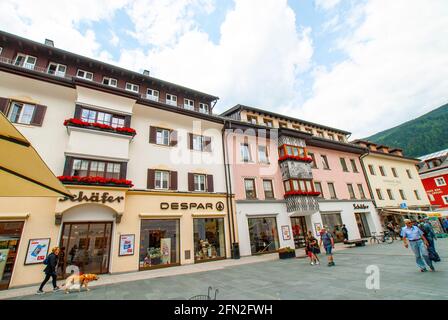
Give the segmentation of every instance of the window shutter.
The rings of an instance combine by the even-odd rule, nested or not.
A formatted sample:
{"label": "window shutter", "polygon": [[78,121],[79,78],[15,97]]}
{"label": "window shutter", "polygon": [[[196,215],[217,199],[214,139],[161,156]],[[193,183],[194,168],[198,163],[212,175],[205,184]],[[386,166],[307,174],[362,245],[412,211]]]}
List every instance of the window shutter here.
{"label": "window shutter", "polygon": [[214,192],[214,186],[213,179],[213,175],[207,175],[207,191],[210,192]]}
{"label": "window shutter", "polygon": [[170,133],[170,146],[177,146],[178,138],[177,131],[173,130]]}
{"label": "window shutter", "polygon": [[193,150],[193,134],[191,133],[187,134],[189,135],[189,149],[192,150]]}
{"label": "window shutter", "polygon": [[150,126],[149,138],[149,142],[155,144],[156,142],[156,133],[157,135],[156,127]]}
{"label": "window shutter", "polygon": [[0,112],[2,112],[6,117],[7,115],[9,104],[9,99],[1,97],[0,98]]}
{"label": "window shutter", "polygon": [[148,169],[147,178],[147,189],[155,189],[155,170],[151,169]]}
{"label": "window shutter", "polygon": [[131,126],[131,117],[130,115],[126,115],[125,117],[124,124],[125,127],[130,128]]}
{"label": "window shutter", "polygon": [[43,105],[36,105],[35,108],[32,119],[30,123],[30,124],[38,126],[42,126],[42,125],[46,110],[47,107]]}
{"label": "window shutter", "polygon": [[67,156],[66,156],[64,168],[63,172],[63,176],[70,176],[71,174],[72,165],[72,161],[73,157]]}
{"label": "window shutter", "polygon": [[188,190],[190,191],[194,191],[194,174],[192,173],[188,173]]}
{"label": "window shutter", "polygon": [[77,119],[81,119],[82,115],[82,106],[78,105],[76,105],[75,108],[74,118]]}
{"label": "window shutter", "polygon": [[170,190],[177,190],[178,188],[178,176],[177,171],[170,171]]}
{"label": "window shutter", "polygon": [[213,151],[211,149],[211,137],[204,137],[205,142],[204,151],[209,152]]}
{"label": "window shutter", "polygon": [[120,163],[120,179],[126,179],[127,171],[127,162],[124,162]]}

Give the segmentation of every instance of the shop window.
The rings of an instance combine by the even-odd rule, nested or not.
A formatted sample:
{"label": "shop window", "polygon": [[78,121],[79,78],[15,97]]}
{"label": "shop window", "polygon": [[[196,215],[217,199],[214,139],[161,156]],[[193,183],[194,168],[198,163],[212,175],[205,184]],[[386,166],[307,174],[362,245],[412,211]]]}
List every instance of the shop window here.
{"label": "shop window", "polygon": [[265,197],[265,199],[274,199],[273,184],[272,180],[263,180],[263,186]]}
{"label": "shop window", "polygon": [[321,215],[323,226],[327,227],[327,231],[333,234],[335,242],[343,242],[344,238],[344,236],[342,232],[342,227],[343,223],[342,221],[341,214],[339,213],[322,213]]}
{"label": "shop window", "polygon": [[7,289],[9,285],[15,264],[20,241],[24,222],[0,222],[0,290]]}
{"label": "shop window", "polygon": [[169,220],[162,219],[158,220],[154,219],[146,219],[141,221],[140,243],[139,266],[141,270],[148,269],[156,267],[160,267],[176,265],[180,264],[180,223],[178,219]]}
{"label": "shop window", "polygon": [[250,237],[251,251],[252,254],[258,254],[267,253],[275,251],[279,249],[279,239],[278,235],[276,218],[272,217],[265,217],[261,218],[248,218],[249,234]]}
{"label": "shop window", "polygon": [[247,199],[256,199],[256,192],[255,183],[255,179],[244,179],[246,198]]}
{"label": "shop window", "polygon": [[221,259],[225,258],[225,245],[224,222],[224,218],[196,218],[194,221],[194,240],[195,262],[202,262],[217,259]]}
{"label": "shop window", "polygon": [[304,216],[300,216],[298,217],[291,217],[291,223],[292,231],[294,239],[295,247],[296,249],[303,248],[304,248],[306,244],[306,240],[308,229],[307,230],[306,220]]}

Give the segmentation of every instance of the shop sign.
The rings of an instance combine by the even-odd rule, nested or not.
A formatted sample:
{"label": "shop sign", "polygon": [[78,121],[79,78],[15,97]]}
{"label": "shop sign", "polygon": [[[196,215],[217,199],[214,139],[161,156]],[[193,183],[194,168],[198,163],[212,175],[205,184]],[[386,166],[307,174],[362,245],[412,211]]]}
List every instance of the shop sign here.
{"label": "shop sign", "polygon": [[291,234],[290,229],[288,225],[286,225],[281,227],[282,232],[282,236],[284,241],[291,240]]}
{"label": "shop sign", "polygon": [[135,235],[133,234],[128,234],[126,235],[121,235],[120,237],[120,241],[119,256],[135,255],[134,254],[134,249],[135,239]]}
{"label": "shop sign", "polygon": [[365,204],[353,204],[353,206],[355,210],[362,209],[369,209],[369,206]]}
{"label": "shop sign", "polygon": [[115,197],[111,195],[107,192],[103,192],[100,197],[100,192],[92,192],[89,196],[85,195],[83,191],[79,191],[78,195],[74,195],[73,197],[65,197],[61,199],[59,199],[60,202],[64,202],[68,200],[72,201],[73,202],[83,202],[83,201],[87,202],[106,203],[111,203],[116,202],[120,203],[120,201],[124,200],[124,196],[117,196]]}
{"label": "shop sign", "polygon": [[166,202],[161,202],[160,205],[160,209],[163,210],[169,210],[167,209],[176,210],[212,210],[216,209],[218,211],[223,211],[224,209],[224,203],[222,202],[217,202],[214,206],[213,203],[200,203],[190,202],[192,203],[182,202],[183,203],[175,202],[170,203]]}
{"label": "shop sign", "polygon": [[25,265],[34,264],[39,264],[43,263],[43,262],[47,256],[49,250],[50,238],[44,238],[42,239],[30,239],[29,242],[27,252],[25,259]]}

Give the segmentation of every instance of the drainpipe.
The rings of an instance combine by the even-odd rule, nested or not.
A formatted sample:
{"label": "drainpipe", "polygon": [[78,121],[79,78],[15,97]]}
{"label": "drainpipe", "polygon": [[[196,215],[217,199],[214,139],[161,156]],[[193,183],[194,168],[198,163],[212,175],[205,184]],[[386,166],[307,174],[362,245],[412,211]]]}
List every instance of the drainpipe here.
{"label": "drainpipe", "polygon": [[367,172],[364,164],[363,159],[364,158],[370,154],[370,152],[368,149],[367,152],[363,154],[359,157],[361,165],[366,182],[374,205],[377,207],[372,188],[370,182],[368,178]]}

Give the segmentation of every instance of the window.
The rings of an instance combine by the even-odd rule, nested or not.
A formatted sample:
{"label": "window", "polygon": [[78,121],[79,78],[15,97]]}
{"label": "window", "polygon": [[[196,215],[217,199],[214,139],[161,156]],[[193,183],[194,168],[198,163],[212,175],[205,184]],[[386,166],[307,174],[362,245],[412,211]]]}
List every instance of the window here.
{"label": "window", "polygon": [[390,200],[395,200],[391,189],[387,189],[387,193]]}
{"label": "window", "polygon": [[414,190],[414,193],[417,200],[421,200],[421,198],[419,194],[418,190]]}
{"label": "window", "polygon": [[20,66],[29,69],[33,70],[37,61],[37,58],[35,57],[19,53],[16,57],[14,64],[17,66]]}
{"label": "window", "polygon": [[61,64],[51,62],[48,67],[47,73],[62,77],[64,77],[66,72],[66,66]]}
{"label": "window", "polygon": [[265,199],[274,199],[273,186],[272,180],[263,180],[263,186],[265,197]]}
{"label": "window", "polygon": [[251,160],[250,148],[249,144],[245,143],[240,145],[241,157],[242,161],[245,162],[250,162]]}
{"label": "window", "polygon": [[408,169],[406,169],[407,174],[410,180],[411,179],[412,179],[411,171]]}
{"label": "window", "polygon": [[334,183],[329,182],[328,185],[330,195],[331,199],[337,199],[336,191],[335,190]]}
{"label": "window", "polygon": [[317,165],[314,153],[310,152],[308,152],[308,156],[310,156],[311,157],[313,161],[311,163],[311,167],[316,169],[318,168]]}
{"label": "window", "polygon": [[206,190],[206,175],[196,174],[194,174],[194,191],[200,191],[205,192]]}
{"label": "window", "polygon": [[170,130],[166,129],[158,128],[156,130],[156,144],[163,145],[170,145]]}
{"label": "window", "polygon": [[351,166],[354,173],[358,173],[358,171],[355,159],[350,159]]}
{"label": "window", "polygon": [[209,114],[210,113],[209,109],[209,105],[204,103],[199,103],[199,112],[206,114]]}
{"label": "window", "polygon": [[428,194],[428,196],[430,200],[431,201],[435,201],[435,199],[433,195],[432,194]]}
{"label": "window", "polygon": [[177,106],[177,96],[170,94],[166,94],[166,104],[172,105],[173,106]]}
{"label": "window", "polygon": [[294,128],[292,129],[299,130],[300,132],[301,128],[299,125],[293,125],[292,127]]}
{"label": "window", "polygon": [[321,155],[322,164],[324,169],[326,170],[330,170],[330,168],[328,162],[327,156],[323,155]]}
{"label": "window", "polygon": [[399,192],[402,200],[406,200],[406,196],[404,192],[404,190],[400,189]]}
{"label": "window", "polygon": [[379,200],[383,200],[383,196],[381,190],[382,189],[376,189],[376,192]]}
{"label": "window", "polygon": [[445,205],[446,203],[448,206],[448,195],[444,195],[443,194],[442,199]]}
{"label": "window", "polygon": [[344,172],[348,172],[348,168],[346,163],[345,158],[340,158],[340,162],[343,170]]}
{"label": "window", "polygon": [[268,119],[265,119],[263,120],[265,125],[268,127],[273,127],[273,121]]}
{"label": "window", "polygon": [[35,108],[35,105],[31,105],[23,103],[15,102],[13,102],[10,109],[8,119],[13,123],[26,124],[30,124],[32,120]]}
{"label": "window", "polygon": [[117,87],[117,79],[113,78],[105,77],[103,77],[103,82],[101,82],[105,85],[113,87]]}
{"label": "window", "polygon": [[446,186],[446,182],[444,178],[445,177],[439,177],[434,179],[436,184],[436,186]]}
{"label": "window", "polygon": [[363,187],[363,185],[361,184],[357,184],[358,189],[361,199],[366,199],[365,193]]}
{"label": "window", "polygon": [[283,122],[279,122],[279,127],[282,128],[287,128],[287,123]]}
{"label": "window", "polygon": [[315,181],[314,186],[315,191],[320,193],[320,197],[323,197],[322,185],[321,182],[316,182]]}
{"label": "window", "polygon": [[324,132],[322,131],[317,131],[317,136],[323,138],[324,138]]}
{"label": "window", "polygon": [[331,140],[335,140],[335,138],[334,134],[329,133],[327,134],[329,139]]}
{"label": "window", "polygon": [[247,115],[247,121],[252,124],[258,124],[258,120],[257,116],[249,115]]}
{"label": "window", "polygon": [[369,169],[371,175],[376,175],[373,165],[368,165]]}
{"label": "window", "polygon": [[284,184],[285,192],[287,192],[291,191],[291,185],[289,179],[288,181],[284,181]]}
{"label": "window", "polygon": [[185,97],[184,102],[184,109],[190,110],[194,110],[194,101],[189,99],[186,99]]}
{"label": "window", "polygon": [[356,198],[353,186],[352,184],[347,184],[348,191],[349,193],[350,199],[356,199]]}
{"label": "window", "polygon": [[79,69],[78,69],[77,73],[77,77],[80,78],[91,81],[93,80],[93,73],[89,72]]}
{"label": "window", "polygon": [[3,49],[4,48],[0,47],[0,56],[1,54]]}
{"label": "window", "polygon": [[245,185],[246,199],[256,199],[255,181],[254,179],[245,179],[244,181]]}
{"label": "window", "polygon": [[383,166],[379,166],[379,169],[382,176],[386,176],[386,174],[385,170]]}
{"label": "window", "polygon": [[311,179],[289,179],[291,180],[284,181],[285,187],[286,192],[291,191],[299,191],[310,192],[314,192],[314,184],[313,184]]}
{"label": "window", "polygon": [[170,175],[168,171],[157,171],[156,169],[155,174],[155,189],[165,189],[165,190],[169,189],[169,177]]}
{"label": "window", "polygon": [[121,164],[119,163],[101,161],[82,159],[73,159],[72,166],[71,175],[74,176],[87,177],[85,176],[94,177],[98,177],[120,179]]}
{"label": "window", "polygon": [[394,177],[398,178],[398,174],[397,173],[396,168],[391,168],[391,170],[393,174]]}
{"label": "window", "polygon": [[204,151],[211,152],[211,138],[209,137],[199,135],[189,134],[190,140],[190,148],[191,150],[200,151]]}
{"label": "window", "polygon": [[159,91],[152,89],[148,88],[147,91],[146,98],[150,100],[152,100],[158,102],[159,100]]}
{"label": "window", "polygon": [[120,128],[125,126],[125,120],[124,116],[114,115],[109,113],[83,108],[81,112],[81,120],[86,122],[93,123],[99,123],[109,125],[115,128]]}
{"label": "window", "polygon": [[127,82],[126,85],[125,89],[128,91],[129,91],[137,93],[139,92],[139,87],[138,85]]}
{"label": "window", "polygon": [[344,136],[340,135],[338,135],[338,138],[339,142],[344,142],[345,141]]}
{"label": "window", "polygon": [[269,163],[267,147],[268,146],[260,145],[258,147],[258,152],[259,162],[262,163],[268,164]]}
{"label": "window", "polygon": [[292,156],[305,157],[306,153],[305,148],[301,147],[294,146],[290,145],[284,145],[279,148],[279,156],[282,157],[286,155]]}
{"label": "window", "polygon": [[313,134],[313,130],[310,128],[305,128],[305,131],[310,134]]}

